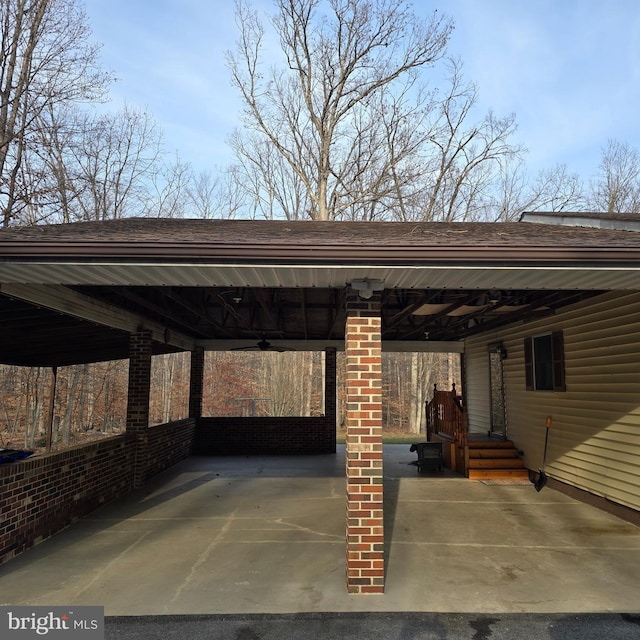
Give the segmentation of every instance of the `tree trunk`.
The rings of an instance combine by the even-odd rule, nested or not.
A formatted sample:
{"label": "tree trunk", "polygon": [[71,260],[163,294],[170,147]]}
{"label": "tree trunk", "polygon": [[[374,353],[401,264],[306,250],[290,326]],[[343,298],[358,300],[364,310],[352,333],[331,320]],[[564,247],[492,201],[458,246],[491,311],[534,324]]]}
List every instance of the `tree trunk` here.
{"label": "tree trunk", "polygon": [[62,443],[67,446],[70,442],[71,436],[71,430],[75,409],[77,402],[77,392],[79,384],[81,372],[80,367],[74,366],[71,372],[71,381],[68,389],[66,406],[62,421]]}
{"label": "tree trunk", "polygon": [[41,366],[30,370],[28,374],[27,388],[28,400],[26,408],[25,447],[33,449],[36,445],[36,438],[42,431],[42,409],[45,397],[45,378]]}
{"label": "tree trunk", "polygon": [[173,390],[175,371],[175,357],[172,355],[168,355],[163,359],[162,374],[163,404],[162,413],[162,423],[168,423],[172,418]]}
{"label": "tree trunk", "polygon": [[422,386],[420,360],[419,359],[420,354],[416,353],[411,353],[410,376],[410,391],[409,414],[409,432],[413,434],[420,434],[420,419],[419,410]]}

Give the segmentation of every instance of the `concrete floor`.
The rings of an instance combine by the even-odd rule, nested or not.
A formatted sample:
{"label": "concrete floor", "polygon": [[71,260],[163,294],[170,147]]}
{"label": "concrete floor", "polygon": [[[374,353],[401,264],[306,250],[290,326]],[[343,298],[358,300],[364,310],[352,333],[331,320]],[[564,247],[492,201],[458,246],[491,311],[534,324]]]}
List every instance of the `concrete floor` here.
{"label": "concrete floor", "polygon": [[103,605],[107,616],[188,614],[398,611],[487,613],[540,612],[640,612],[640,528],[547,488],[537,494],[532,485],[508,486],[471,481],[447,472],[418,474],[408,445],[385,446],[385,499],[387,566],[385,595],[363,596],[347,594],[345,586],[345,512],[344,449],[336,455],[305,457],[255,457],[191,458],[152,480],[145,489],[106,507],[0,568],[0,605]]}

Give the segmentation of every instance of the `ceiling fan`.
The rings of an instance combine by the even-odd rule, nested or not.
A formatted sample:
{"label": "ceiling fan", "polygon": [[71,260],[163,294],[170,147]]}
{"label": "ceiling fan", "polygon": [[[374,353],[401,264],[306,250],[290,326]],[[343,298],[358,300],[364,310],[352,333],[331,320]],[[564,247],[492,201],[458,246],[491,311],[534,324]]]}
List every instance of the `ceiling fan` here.
{"label": "ceiling fan", "polygon": [[290,351],[295,351],[295,349],[288,347],[282,346],[278,346],[274,345],[268,341],[264,337],[254,345],[246,347],[237,347],[230,350],[234,351],[238,351],[242,350],[249,351],[260,351],[264,352],[269,351],[281,352]]}

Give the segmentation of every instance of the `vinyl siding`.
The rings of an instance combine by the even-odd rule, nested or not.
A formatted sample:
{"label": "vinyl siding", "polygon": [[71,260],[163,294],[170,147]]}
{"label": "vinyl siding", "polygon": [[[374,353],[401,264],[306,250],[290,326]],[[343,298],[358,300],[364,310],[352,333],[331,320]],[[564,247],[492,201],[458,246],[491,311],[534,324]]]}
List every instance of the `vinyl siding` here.
{"label": "vinyl siding", "polygon": [[465,356],[466,378],[463,382],[465,401],[468,408],[469,431],[487,433],[490,428],[490,397],[489,374],[489,357],[486,343],[475,339],[473,342],[469,341],[465,346]]}
{"label": "vinyl siding", "polygon": [[[640,509],[640,293],[609,293],[560,311],[552,317],[525,324],[519,324],[491,334],[470,339],[466,342],[467,378],[467,400],[470,428],[479,432],[488,430],[488,365],[487,344],[502,340],[508,353],[504,368],[508,436],[523,452],[527,468],[538,469],[542,464],[546,416],[552,416],[547,457],[547,472],[552,477],[629,507]],[[566,392],[525,391],[523,338],[551,331],[564,330]]]}

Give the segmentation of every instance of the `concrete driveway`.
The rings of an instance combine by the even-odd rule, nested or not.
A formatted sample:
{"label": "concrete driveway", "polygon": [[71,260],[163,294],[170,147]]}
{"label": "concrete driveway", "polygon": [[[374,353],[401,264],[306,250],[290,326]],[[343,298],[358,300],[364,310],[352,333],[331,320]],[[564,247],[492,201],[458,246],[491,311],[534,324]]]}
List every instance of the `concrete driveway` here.
{"label": "concrete driveway", "polygon": [[344,454],[307,457],[251,457],[191,458],[152,480],[146,488],[104,508],[0,568],[0,604],[103,605],[107,616],[174,616],[184,614],[294,614],[378,612],[413,612],[482,614],[543,613],[640,613],[640,530],[633,525],[548,488],[537,494],[532,485],[510,486],[471,481],[448,472],[418,474],[408,445],[385,446],[386,594],[363,596],[347,594],[344,575],[345,535]]}

